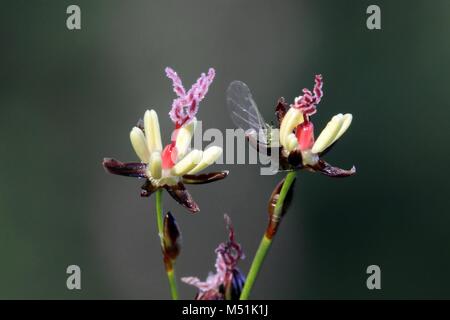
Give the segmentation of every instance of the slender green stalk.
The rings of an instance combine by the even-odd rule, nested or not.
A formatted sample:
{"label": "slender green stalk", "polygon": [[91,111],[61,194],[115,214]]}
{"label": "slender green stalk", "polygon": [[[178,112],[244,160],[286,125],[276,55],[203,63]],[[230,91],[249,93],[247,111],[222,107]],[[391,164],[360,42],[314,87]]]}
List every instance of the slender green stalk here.
{"label": "slender green stalk", "polygon": [[240,300],[247,300],[249,296],[254,283],[256,279],[260,269],[267,254],[272,242],[265,234],[261,241],[251,266],[250,270],[248,274],[244,285],[243,290],[240,296]]}
{"label": "slender green stalk", "polygon": [[294,171],[290,171],[286,176],[285,181],[280,192],[280,194],[275,208],[274,215],[277,219],[281,217],[282,210],[284,203],[286,197],[290,188],[296,177],[296,172]]}
{"label": "slender green stalk", "polygon": [[[174,300],[178,300],[178,294],[176,282],[175,271],[174,261],[164,258],[164,264],[168,279],[172,298]],[[158,189],[156,192],[156,212],[157,218],[158,234],[160,238],[161,245],[163,245],[163,238],[164,234],[163,229],[163,220],[162,197],[162,189]]]}
{"label": "slender green stalk", "polygon": [[167,271],[167,275],[169,280],[170,287],[172,299],[174,300],[178,300],[179,298],[177,288],[175,272],[174,266],[172,264],[172,270]]}
{"label": "slender green stalk", "polygon": [[[269,236],[265,233],[258,248],[254,258],[251,265],[245,284],[240,297],[240,300],[246,300],[248,299],[253,286],[272,243],[273,238],[269,238]],[[272,219],[280,220],[285,199],[291,186],[295,179],[296,174],[293,171],[288,173],[286,177],[281,190],[277,201]]]}
{"label": "slender green stalk", "polygon": [[162,189],[158,189],[156,192],[156,211],[157,219],[158,235],[160,239],[160,240],[162,244],[163,232],[163,217],[162,198]]}

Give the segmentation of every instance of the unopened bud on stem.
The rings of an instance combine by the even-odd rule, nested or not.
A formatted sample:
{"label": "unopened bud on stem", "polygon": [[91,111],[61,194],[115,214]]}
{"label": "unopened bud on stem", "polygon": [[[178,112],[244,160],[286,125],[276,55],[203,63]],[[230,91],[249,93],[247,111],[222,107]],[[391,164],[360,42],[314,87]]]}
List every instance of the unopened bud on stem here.
{"label": "unopened bud on stem", "polygon": [[285,191],[287,192],[284,199],[281,199],[282,203],[278,204],[283,187],[286,180],[287,179],[283,179],[275,188],[272,193],[269,202],[268,207],[269,219],[269,223],[266,230],[266,238],[272,239],[276,233],[281,222],[282,218],[286,212],[291,202],[293,194],[293,186],[289,186],[289,190]]}
{"label": "unopened bud on stem", "polygon": [[180,245],[181,235],[179,229],[175,220],[172,214],[169,212],[164,216],[163,237],[163,248],[164,259],[175,260],[179,254],[180,250]]}

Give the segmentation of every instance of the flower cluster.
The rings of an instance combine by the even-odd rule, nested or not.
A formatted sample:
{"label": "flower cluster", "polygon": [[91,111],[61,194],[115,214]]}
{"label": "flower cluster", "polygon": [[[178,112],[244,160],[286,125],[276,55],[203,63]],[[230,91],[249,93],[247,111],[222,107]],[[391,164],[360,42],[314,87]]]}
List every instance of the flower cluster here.
{"label": "flower cluster", "polygon": [[[226,300],[247,299],[266,254],[292,199],[296,170],[305,169],[334,177],[343,177],[353,175],[356,171],[355,166],[348,170],[334,167],[327,163],[322,158],[349,128],[352,121],[352,114],[336,114],[328,123],[316,140],[314,134],[314,126],[310,118],[317,112],[317,107],[323,96],[323,79],[321,75],[316,75],[313,90],[303,89],[303,95],[296,97],[290,107],[281,97],[275,109],[279,130],[273,130],[262,118],[248,88],[244,83],[237,81],[230,84],[228,101],[233,121],[245,130],[248,140],[261,153],[277,152],[280,160],[280,169],[289,171],[286,176],[275,188],[268,203],[269,222],[259,248],[246,279],[244,275],[237,267],[238,263],[244,256],[241,246],[236,241],[230,218],[225,214],[225,219],[228,231],[228,239],[216,248],[215,273],[210,273],[204,282],[196,277],[183,277],[182,281],[197,288],[196,300]],[[169,115],[175,126],[169,144],[163,145],[158,116],[155,110],[147,110],[143,118],[130,132],[130,141],[135,152],[140,161],[126,163],[110,158],[104,158],[103,166],[110,173],[125,176],[134,177],[146,180],[141,189],[141,196],[147,197],[157,190],[156,205],[158,228],[165,267],[168,277],[173,299],[178,299],[175,277],[175,263],[180,251],[181,232],[170,211],[163,217],[162,210],[161,189],[165,189],[180,204],[193,213],[198,212],[199,208],[184,185],[189,184],[203,184],[223,179],[228,175],[228,171],[223,171],[201,174],[203,170],[214,163],[222,154],[222,148],[214,146],[205,150],[191,149],[191,143],[197,124],[196,116],[198,112],[200,102],[204,99],[215,77],[215,70],[210,68],[207,74],[203,73],[187,92],[181,79],[173,69],[166,67],[165,74],[171,80],[176,97],[173,101]]]}
{"label": "flower cluster", "polygon": [[[121,175],[141,178],[146,180],[141,192],[141,196],[148,196],[159,188],[165,188],[174,199],[193,213],[199,211],[199,207],[185,188],[183,183],[197,184],[211,182],[225,178],[229,172],[225,171],[198,175],[198,173],[214,163],[222,155],[222,148],[213,146],[203,151],[195,149],[191,150],[190,145],[197,121],[195,117],[198,110],[198,104],[204,97],[215,75],[214,69],[210,69],[207,75],[203,74],[186,94],[180,79],[176,72],[167,67],[166,72],[168,77],[173,81],[175,91],[179,97],[175,100],[170,114],[176,125],[175,129],[172,133],[170,143],[163,147],[158,116],[155,110],[147,110],[144,115],[144,119],[137,124],[130,132],[131,143],[141,162],[137,163],[124,163],[107,157],[103,162],[104,167],[111,173]],[[186,111],[182,107],[188,103],[190,107]]]}
{"label": "flower cluster", "polygon": [[216,250],[217,257],[215,265],[216,271],[214,274],[210,273],[205,281],[203,282],[196,277],[186,277],[182,278],[182,281],[198,288],[199,292],[196,296],[196,300],[238,300],[245,282],[245,277],[237,267],[237,263],[244,257],[241,247],[235,240],[234,235],[234,230],[229,217],[225,214],[225,219],[229,233],[228,241],[220,244]]}

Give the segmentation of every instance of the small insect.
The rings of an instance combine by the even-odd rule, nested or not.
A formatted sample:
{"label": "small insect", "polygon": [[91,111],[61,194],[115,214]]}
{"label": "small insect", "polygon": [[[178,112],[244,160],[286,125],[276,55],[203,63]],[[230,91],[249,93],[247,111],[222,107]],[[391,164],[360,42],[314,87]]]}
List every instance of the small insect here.
{"label": "small insect", "polygon": [[257,106],[247,85],[241,81],[233,81],[229,86],[227,90],[227,104],[231,119],[236,126],[244,130],[246,136],[250,142],[256,143],[256,146],[259,151],[267,150],[268,153],[272,146],[272,133],[273,126],[268,124],[263,118]]}

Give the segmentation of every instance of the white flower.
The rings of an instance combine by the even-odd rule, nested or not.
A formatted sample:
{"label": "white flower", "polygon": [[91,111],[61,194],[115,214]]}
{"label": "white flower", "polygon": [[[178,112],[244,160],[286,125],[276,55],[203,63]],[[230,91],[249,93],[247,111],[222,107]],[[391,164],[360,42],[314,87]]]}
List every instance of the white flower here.
{"label": "white flower", "polygon": [[282,169],[292,170],[306,168],[313,171],[317,171],[329,176],[336,177],[341,177],[353,175],[356,171],[354,167],[349,170],[345,170],[332,166],[321,159],[321,156],[347,131],[351,124],[353,116],[350,113],[334,115],[315,141],[314,136],[314,126],[310,118],[317,112],[317,105],[321,100],[323,96],[323,80],[321,75],[316,75],[315,80],[315,85],[312,91],[306,89],[302,89],[303,95],[295,98],[294,102],[289,109],[287,104],[282,99],[277,106],[276,112],[280,122],[279,140],[281,147]]}
{"label": "white flower", "polygon": [[196,126],[196,115],[199,109],[199,104],[204,98],[215,76],[215,70],[210,68],[207,74],[202,73],[196,82],[186,91],[178,74],[172,68],[166,68],[166,74],[172,81],[174,91],[178,97],[173,101],[169,115],[175,126],[171,136],[171,142],[163,148],[157,113],[153,110],[146,110],[144,117],[143,124],[133,127],[130,133],[131,143],[141,162],[124,162],[111,158],[104,158],[103,163],[104,168],[111,174],[136,178],[145,180],[140,193],[141,197],[148,197],[159,189],[164,188],[172,198],[192,213],[197,213],[200,209],[186,188],[184,184],[205,184],[224,179],[228,175],[228,171],[221,171],[196,174],[212,164],[222,155],[222,149],[218,147],[211,147],[204,151],[189,148]]}
{"label": "white flower", "polygon": [[199,172],[211,165],[222,155],[222,148],[218,147],[211,147],[204,151],[195,149],[190,150],[191,141],[195,128],[196,122],[195,118],[189,123],[175,130],[173,137],[173,141],[163,149],[162,145],[160,129],[157,113],[153,110],[146,110],[144,117],[144,130],[135,126],[131,131],[130,136],[131,143],[140,160],[147,165],[146,175],[153,185],[157,186],[177,184],[182,176],[188,174],[194,174]]}
{"label": "white flower", "polygon": [[303,157],[303,165],[313,165],[319,160],[318,155],[324,151],[340,138],[348,129],[350,127],[352,120],[352,115],[348,113],[344,115],[342,114],[338,114],[333,117],[322,131],[311,147],[304,149],[300,149],[300,144],[299,142],[300,136],[293,133],[294,129],[299,127],[304,121],[303,116],[299,109],[290,108],[283,120],[280,127],[280,144],[284,147],[286,155],[299,148]]}

